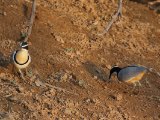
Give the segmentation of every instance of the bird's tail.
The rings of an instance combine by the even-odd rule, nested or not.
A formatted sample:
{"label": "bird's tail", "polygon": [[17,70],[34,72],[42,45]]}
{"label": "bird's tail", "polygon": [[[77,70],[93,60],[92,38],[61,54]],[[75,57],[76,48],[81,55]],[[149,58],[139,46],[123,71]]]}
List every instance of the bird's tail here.
{"label": "bird's tail", "polygon": [[145,67],[148,71],[155,74],[160,77],[160,72],[157,71],[153,68],[151,68]]}
{"label": "bird's tail", "polygon": [[138,66],[142,66],[143,67],[148,71],[151,73],[152,73],[160,77],[160,72],[159,72],[153,68],[152,67],[148,67],[138,64]]}

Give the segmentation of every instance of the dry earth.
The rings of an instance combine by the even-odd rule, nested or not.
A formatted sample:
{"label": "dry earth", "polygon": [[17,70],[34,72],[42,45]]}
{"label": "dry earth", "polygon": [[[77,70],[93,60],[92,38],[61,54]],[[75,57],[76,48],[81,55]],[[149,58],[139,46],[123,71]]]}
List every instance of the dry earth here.
{"label": "dry earth", "polygon": [[[90,120],[160,120],[160,78],[154,74],[149,73],[145,75],[141,82],[142,86],[133,90],[133,86],[123,83],[117,81],[116,77],[113,77],[111,82],[108,82],[108,75],[110,67],[116,64],[120,66],[124,66],[132,64],[140,64],[148,67],[152,67],[160,72],[160,15],[154,11],[149,9],[146,4],[133,1],[124,0],[123,5],[123,15],[111,28],[108,33],[103,36],[98,36],[98,33],[101,33],[117,9],[117,0],[38,0],[37,7],[36,17],[31,35],[29,40],[32,44],[29,49],[32,58],[32,62],[28,69],[29,73],[24,80],[20,79],[17,74],[13,70],[13,66],[10,62],[10,56],[17,47],[22,36],[21,34],[25,31],[27,21],[30,15],[32,2],[29,0],[0,0],[0,87],[0,119],[5,120]],[[147,79],[150,83],[146,82]],[[147,1],[143,0],[143,3]]]}

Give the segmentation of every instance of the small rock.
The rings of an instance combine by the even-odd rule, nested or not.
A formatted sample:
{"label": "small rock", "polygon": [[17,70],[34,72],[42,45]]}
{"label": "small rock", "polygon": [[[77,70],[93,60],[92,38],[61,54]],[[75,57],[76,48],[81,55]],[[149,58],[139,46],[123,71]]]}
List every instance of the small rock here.
{"label": "small rock", "polygon": [[81,55],[80,51],[76,51],[76,55]]}
{"label": "small rock", "polygon": [[123,98],[122,94],[118,94],[116,97],[116,100],[120,101],[120,100],[124,99]]}
{"label": "small rock", "polygon": [[5,78],[6,74],[5,73],[1,73],[0,76],[0,78]]}
{"label": "small rock", "polygon": [[0,14],[4,16],[8,15],[7,14],[6,12],[0,11]]}
{"label": "small rock", "polygon": [[55,120],[64,120],[61,118],[55,118]]}
{"label": "small rock", "polygon": [[24,88],[20,86],[16,89],[18,92],[22,92],[20,93],[24,92]]}
{"label": "small rock", "polygon": [[91,98],[90,100],[89,98],[85,100],[86,103],[90,103],[91,102]]}
{"label": "small rock", "polygon": [[44,94],[48,97],[52,97],[56,95],[56,90],[54,89],[52,89],[48,91]]}
{"label": "small rock", "polygon": [[37,78],[35,74],[34,76],[31,77],[30,80],[31,81],[35,80]]}
{"label": "small rock", "polygon": [[96,76],[92,77],[96,80],[99,78]]}
{"label": "small rock", "polygon": [[122,100],[123,98],[122,94],[114,94],[116,95],[111,95],[112,98],[118,101]]}
{"label": "small rock", "polygon": [[79,86],[84,88],[88,87],[87,86],[84,80],[79,80],[78,83]]}
{"label": "small rock", "polygon": [[41,87],[39,86],[44,86],[44,82],[43,84],[40,80],[36,80],[35,82],[36,86]]}
{"label": "small rock", "polygon": [[65,82],[67,81],[68,77],[67,73],[66,73],[62,76],[61,80]]}
{"label": "small rock", "polygon": [[15,96],[11,96],[7,98],[9,101],[13,102],[18,100]]}
{"label": "small rock", "polygon": [[65,43],[63,39],[61,38],[63,37],[57,36],[55,35],[56,40],[61,43],[64,44]]}
{"label": "small rock", "polygon": [[94,103],[93,99],[89,98],[84,99],[84,102],[88,104],[90,103]]}
{"label": "small rock", "polygon": [[99,100],[94,98],[93,100],[92,98],[93,103],[98,104],[101,102]]}
{"label": "small rock", "polygon": [[6,16],[8,14],[5,12],[3,12],[3,15]]}
{"label": "small rock", "polygon": [[110,65],[105,66],[109,69],[113,68],[110,66],[112,65]]}
{"label": "small rock", "polygon": [[72,110],[68,108],[67,107],[64,111],[65,114],[71,115],[72,114]]}
{"label": "small rock", "polygon": [[92,116],[92,118],[98,117],[99,116],[95,113],[93,113]]}

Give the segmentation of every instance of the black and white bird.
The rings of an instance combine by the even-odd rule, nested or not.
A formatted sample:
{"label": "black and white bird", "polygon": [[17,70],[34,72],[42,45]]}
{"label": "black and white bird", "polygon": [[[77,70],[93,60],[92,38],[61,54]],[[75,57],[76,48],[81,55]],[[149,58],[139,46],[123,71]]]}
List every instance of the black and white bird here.
{"label": "black and white bird", "polygon": [[20,45],[21,48],[20,49],[15,51],[13,54],[12,59],[16,68],[17,68],[22,78],[24,79],[24,78],[23,74],[21,70],[24,69],[26,69],[30,63],[31,62],[31,58],[28,51],[28,45],[30,45],[30,43],[26,42],[22,42]]}

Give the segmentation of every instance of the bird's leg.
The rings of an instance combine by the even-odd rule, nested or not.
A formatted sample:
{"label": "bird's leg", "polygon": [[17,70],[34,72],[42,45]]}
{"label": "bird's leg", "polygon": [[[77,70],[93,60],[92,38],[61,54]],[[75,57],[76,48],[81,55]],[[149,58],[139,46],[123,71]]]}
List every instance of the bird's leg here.
{"label": "bird's leg", "polygon": [[28,70],[29,69],[25,68],[25,73],[28,77]]}
{"label": "bird's leg", "polygon": [[21,76],[21,72],[20,71],[17,67],[13,66],[13,73],[16,75]]}
{"label": "bird's leg", "polygon": [[[138,88],[138,90],[135,91],[135,89],[137,86],[142,86],[141,85],[141,83],[140,82],[137,82],[133,83],[134,86],[132,90],[133,94],[137,95],[138,94],[139,94],[139,87]],[[137,85],[137,83],[138,83],[138,84]]]}
{"label": "bird's leg", "polygon": [[142,85],[139,81],[137,82],[139,87],[143,86]]}
{"label": "bird's leg", "polygon": [[23,74],[21,70],[22,69],[18,69],[21,77],[23,80],[25,79]]}
{"label": "bird's leg", "polygon": [[146,77],[146,83],[150,88],[151,86],[151,85]]}
{"label": "bird's leg", "polygon": [[142,85],[139,81],[135,82],[138,83],[138,90],[136,94],[138,94],[140,90],[140,87],[142,87]]}
{"label": "bird's leg", "polygon": [[31,77],[33,73],[32,74],[32,69],[30,67],[29,71],[26,67],[25,69],[26,75],[29,77]]}
{"label": "bird's leg", "polygon": [[134,90],[137,86],[137,84],[135,83],[133,83],[133,87],[132,91],[134,91]]}

